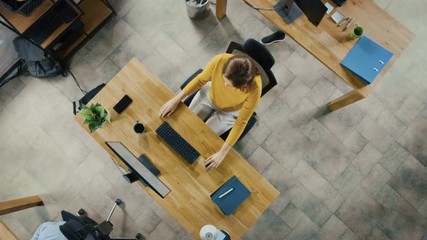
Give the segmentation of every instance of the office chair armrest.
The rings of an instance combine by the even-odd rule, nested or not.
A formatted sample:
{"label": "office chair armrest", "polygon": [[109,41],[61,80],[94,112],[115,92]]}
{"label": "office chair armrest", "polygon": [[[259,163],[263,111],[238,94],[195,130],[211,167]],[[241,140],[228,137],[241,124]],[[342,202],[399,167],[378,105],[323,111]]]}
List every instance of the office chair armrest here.
{"label": "office chair armrest", "polygon": [[[192,80],[199,74],[203,71],[203,69],[199,69],[188,78],[187,79],[180,87],[181,90],[185,88],[185,85],[186,87],[191,80]],[[185,105],[189,106],[192,100],[197,92],[194,93],[189,96],[183,101]]]}
{"label": "office chair armrest", "polygon": [[271,70],[269,70],[264,73],[267,75],[269,81],[267,85],[263,86],[262,93],[261,92],[261,97],[263,96],[271,89],[275,86],[277,85],[277,81],[274,75]]}
{"label": "office chair armrest", "polygon": [[203,71],[203,69],[199,69],[194,73],[190,76],[190,77],[185,80],[185,81],[180,87],[181,90],[185,88],[185,85],[186,87],[191,80],[192,80],[199,74]]}
{"label": "office chair armrest", "polygon": [[241,44],[231,41],[227,48],[226,53],[231,53],[229,54],[233,53],[233,50],[238,50],[242,52],[244,52],[244,50]]}

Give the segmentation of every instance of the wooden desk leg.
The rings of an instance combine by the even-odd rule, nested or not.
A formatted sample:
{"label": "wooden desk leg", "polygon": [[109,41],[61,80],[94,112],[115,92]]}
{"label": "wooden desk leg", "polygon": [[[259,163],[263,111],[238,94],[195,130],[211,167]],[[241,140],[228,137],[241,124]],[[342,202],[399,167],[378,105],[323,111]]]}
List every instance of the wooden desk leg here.
{"label": "wooden desk leg", "polygon": [[334,111],[341,108],[365,98],[365,94],[364,96],[360,91],[353,90],[336,99],[332,101],[327,104],[330,111]]}
{"label": "wooden desk leg", "polygon": [[29,208],[33,207],[38,206],[44,205],[43,202],[40,197],[36,195],[36,196],[27,197],[23,198],[6,201],[0,202],[0,215],[2,215]]}
{"label": "wooden desk leg", "polygon": [[217,0],[216,3],[216,14],[217,18],[221,20],[222,19],[225,17],[226,13],[227,0]]}
{"label": "wooden desk leg", "polygon": [[10,229],[4,222],[0,220],[0,239],[15,240],[19,240],[19,239]]}

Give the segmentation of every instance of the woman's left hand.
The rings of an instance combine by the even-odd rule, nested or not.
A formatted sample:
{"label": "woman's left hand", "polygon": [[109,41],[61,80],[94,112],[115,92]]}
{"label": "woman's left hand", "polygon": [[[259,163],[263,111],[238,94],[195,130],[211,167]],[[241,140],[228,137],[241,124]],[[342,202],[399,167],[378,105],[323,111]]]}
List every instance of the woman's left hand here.
{"label": "woman's left hand", "polygon": [[205,165],[208,170],[213,168],[217,168],[221,163],[224,160],[226,153],[225,154],[220,151],[212,155],[205,161]]}

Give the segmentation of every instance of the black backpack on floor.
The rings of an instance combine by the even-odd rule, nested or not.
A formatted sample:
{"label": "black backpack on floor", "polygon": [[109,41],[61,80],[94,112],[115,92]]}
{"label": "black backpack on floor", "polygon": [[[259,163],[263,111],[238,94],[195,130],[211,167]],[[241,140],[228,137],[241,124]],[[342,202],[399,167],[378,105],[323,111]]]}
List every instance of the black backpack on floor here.
{"label": "black backpack on floor", "polygon": [[14,47],[18,54],[25,62],[26,68],[29,74],[35,77],[41,78],[46,77],[52,77],[61,74],[65,76],[66,75],[64,69],[59,62],[55,59],[53,55],[47,51],[41,49],[26,39],[22,37],[18,37],[13,40]]}

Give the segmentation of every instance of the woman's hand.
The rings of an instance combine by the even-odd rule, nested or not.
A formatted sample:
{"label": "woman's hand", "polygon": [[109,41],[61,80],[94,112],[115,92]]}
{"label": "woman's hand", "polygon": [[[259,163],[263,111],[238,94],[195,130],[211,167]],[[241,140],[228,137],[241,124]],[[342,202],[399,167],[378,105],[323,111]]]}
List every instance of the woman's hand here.
{"label": "woman's hand", "polygon": [[214,154],[208,158],[205,162],[205,166],[208,170],[213,168],[217,168],[221,163],[224,159],[228,152],[231,148],[232,146],[225,142],[221,148],[220,151]]}
{"label": "woman's hand", "polygon": [[186,97],[185,93],[182,91],[179,93],[174,97],[168,101],[161,107],[159,111],[159,115],[161,118],[166,116],[170,116],[176,109],[177,108],[179,103]]}
{"label": "woman's hand", "polygon": [[168,101],[160,108],[159,112],[159,116],[162,118],[168,116],[170,116],[176,109],[180,101],[176,99],[175,100],[175,97]]}
{"label": "woman's hand", "polygon": [[205,161],[205,165],[208,170],[213,168],[217,168],[221,163],[225,157],[225,153],[224,155],[222,152],[218,152],[212,155]]}

